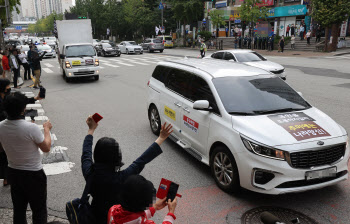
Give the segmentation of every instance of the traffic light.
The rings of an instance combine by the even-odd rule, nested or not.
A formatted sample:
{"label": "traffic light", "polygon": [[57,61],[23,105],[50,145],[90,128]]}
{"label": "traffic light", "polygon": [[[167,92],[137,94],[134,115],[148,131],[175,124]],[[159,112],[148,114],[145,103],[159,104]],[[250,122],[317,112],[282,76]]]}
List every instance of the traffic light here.
{"label": "traffic light", "polygon": [[85,16],[79,16],[78,19],[87,19],[87,17]]}

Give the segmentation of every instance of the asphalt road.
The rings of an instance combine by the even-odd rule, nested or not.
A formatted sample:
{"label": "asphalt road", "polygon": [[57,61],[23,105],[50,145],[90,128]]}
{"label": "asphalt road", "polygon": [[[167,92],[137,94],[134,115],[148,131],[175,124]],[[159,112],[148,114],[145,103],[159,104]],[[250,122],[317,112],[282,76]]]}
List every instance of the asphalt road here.
{"label": "asphalt road", "polygon": [[[116,138],[122,149],[125,166],[129,164],[141,154],[157,138],[152,133],[149,126],[146,107],[147,91],[147,83],[158,61],[172,58],[176,55],[182,56],[186,55],[196,57],[200,53],[189,50],[166,49],[163,54],[158,53],[139,55],[123,55],[119,58],[101,58],[101,73],[99,81],[82,79],[69,83],[65,82],[58,67],[57,59],[45,59],[42,63],[43,72],[42,81],[47,90],[47,98],[43,102],[43,106],[53,125],[53,129],[58,139],[54,144],[67,147],[68,159],[75,164],[71,172],[48,177],[48,200],[49,214],[65,218],[65,203],[73,198],[80,197],[85,184],[82,176],[80,159],[83,140],[88,131],[85,122],[88,115],[98,112],[104,117],[95,133],[94,142],[105,136]],[[150,164],[146,166],[142,173],[146,178],[152,181],[157,188],[161,178],[167,178],[180,184],[179,192],[183,196],[178,202],[176,223],[241,223],[241,217],[247,210],[260,206],[278,206],[292,209],[303,213],[311,217],[320,223],[350,223],[350,199],[349,180],[328,188],[301,193],[276,196],[266,195],[245,191],[238,195],[229,195],[217,188],[211,176],[209,167],[199,162],[170,140],[162,145],[163,153]],[[287,82],[298,91],[302,92],[305,99],[314,106],[325,112],[349,131],[350,127],[349,111],[350,107],[350,58],[343,57],[335,58],[271,57],[267,58],[285,66],[288,75]],[[0,207],[12,207],[8,188],[0,187]],[[160,223],[166,211],[164,210],[155,215],[155,222]]]}

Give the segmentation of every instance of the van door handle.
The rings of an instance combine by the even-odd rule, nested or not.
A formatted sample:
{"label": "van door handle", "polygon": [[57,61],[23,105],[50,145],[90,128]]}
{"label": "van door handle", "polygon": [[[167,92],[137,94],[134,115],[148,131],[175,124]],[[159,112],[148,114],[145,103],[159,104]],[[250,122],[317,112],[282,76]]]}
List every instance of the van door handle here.
{"label": "van door handle", "polygon": [[190,111],[187,107],[182,109],[188,113],[190,113]]}
{"label": "van door handle", "polygon": [[181,107],[181,104],[177,102],[174,102],[174,105],[178,107]]}

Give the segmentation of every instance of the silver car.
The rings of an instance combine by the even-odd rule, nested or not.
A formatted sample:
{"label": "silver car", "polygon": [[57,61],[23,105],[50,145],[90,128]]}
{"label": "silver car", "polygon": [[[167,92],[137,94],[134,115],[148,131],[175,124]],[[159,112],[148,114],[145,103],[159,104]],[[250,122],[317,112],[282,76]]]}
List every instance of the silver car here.
{"label": "silver car", "polygon": [[144,40],[142,44],[141,45],[143,49],[143,50],[147,50],[150,53],[155,51],[159,51],[161,54],[164,50],[164,46],[161,40],[159,39],[155,39],[149,38],[145,40]]}
{"label": "silver car", "polygon": [[121,42],[118,46],[121,52],[122,53],[131,54],[129,53],[133,53],[137,54],[135,53],[143,54],[143,50],[141,46],[137,45],[138,44],[134,41],[125,41]]}
{"label": "silver car", "polygon": [[46,45],[37,45],[38,52],[41,54],[42,53],[45,51],[46,53],[44,57],[45,58],[49,57],[56,58],[56,54],[55,50],[50,47],[51,46],[44,44]]}
{"label": "silver car", "polygon": [[216,52],[209,56],[205,57],[205,59],[218,59],[231,61],[236,62],[240,62],[248,65],[266,70],[275,74],[284,80],[286,80],[286,77],[285,68],[281,65],[277,63],[269,61],[264,57],[258,53],[254,51],[250,50],[223,50],[225,51],[220,51]]}

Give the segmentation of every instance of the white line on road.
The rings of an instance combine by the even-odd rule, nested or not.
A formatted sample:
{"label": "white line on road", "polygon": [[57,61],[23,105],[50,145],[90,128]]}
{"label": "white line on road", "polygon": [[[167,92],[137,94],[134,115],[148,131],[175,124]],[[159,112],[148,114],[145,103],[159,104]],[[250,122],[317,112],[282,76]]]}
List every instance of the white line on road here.
{"label": "white line on road", "polygon": [[113,65],[105,62],[103,64],[106,66],[115,67],[119,67],[121,66],[115,65]]}
{"label": "white line on road", "polygon": [[127,59],[123,58],[123,60],[126,60],[130,62],[131,63],[133,63],[143,65],[150,65],[148,64],[147,64],[140,62],[135,61],[135,59]]}
{"label": "white line on road", "polygon": [[133,65],[121,62],[117,59],[114,59],[113,62],[123,65],[132,67],[130,66],[135,66]]}
{"label": "white line on road", "polygon": [[50,68],[53,67],[54,67],[54,66],[48,63],[44,63],[45,66]]}
{"label": "white line on road", "polygon": [[47,68],[41,68],[47,73],[53,73],[53,71],[51,69]]}

